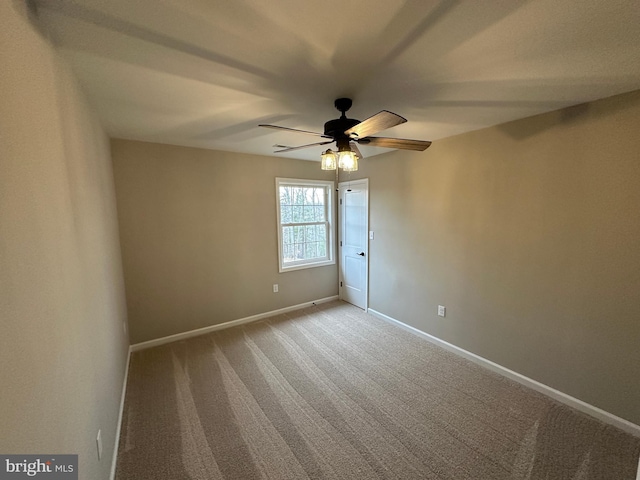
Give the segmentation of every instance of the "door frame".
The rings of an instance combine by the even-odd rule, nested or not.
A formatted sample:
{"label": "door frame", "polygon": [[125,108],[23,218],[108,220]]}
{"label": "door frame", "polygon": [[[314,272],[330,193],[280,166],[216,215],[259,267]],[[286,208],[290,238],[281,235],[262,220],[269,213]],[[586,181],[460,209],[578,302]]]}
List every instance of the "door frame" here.
{"label": "door frame", "polygon": [[338,216],[338,233],[337,237],[338,249],[338,272],[339,276],[338,280],[339,298],[342,300],[343,287],[341,286],[343,281],[342,272],[342,266],[343,258],[342,253],[343,229],[343,220],[344,216],[343,212],[342,191],[343,187],[347,187],[357,185],[364,185],[366,190],[365,201],[366,212],[365,217],[365,248],[365,256],[364,301],[364,311],[368,313],[369,297],[369,212],[370,208],[369,191],[369,178],[338,182],[337,194],[338,198],[337,204]]}

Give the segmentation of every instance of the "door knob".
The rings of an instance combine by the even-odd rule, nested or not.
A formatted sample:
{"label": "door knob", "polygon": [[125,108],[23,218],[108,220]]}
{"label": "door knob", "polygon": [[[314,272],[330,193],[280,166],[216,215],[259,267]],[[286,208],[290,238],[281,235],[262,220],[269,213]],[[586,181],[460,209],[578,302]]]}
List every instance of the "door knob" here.
{"label": "door knob", "polygon": [[364,252],[361,252],[356,255],[363,256],[364,258],[365,254]]}

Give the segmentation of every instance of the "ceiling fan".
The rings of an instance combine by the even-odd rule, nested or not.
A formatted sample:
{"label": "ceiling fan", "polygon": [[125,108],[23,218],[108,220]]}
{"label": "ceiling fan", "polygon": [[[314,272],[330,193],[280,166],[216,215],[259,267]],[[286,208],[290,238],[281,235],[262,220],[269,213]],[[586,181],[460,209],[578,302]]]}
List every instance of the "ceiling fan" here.
{"label": "ceiling fan", "polygon": [[430,141],[404,139],[370,136],[379,132],[406,122],[406,119],[394,113],[384,110],[362,121],[346,118],[346,112],[352,107],[352,100],[348,98],[340,98],[335,100],[334,104],[337,110],[341,112],[340,118],[328,121],[324,125],[324,134],[274,125],[262,124],[258,125],[262,127],[299,133],[320,137],[327,140],[319,142],[300,146],[292,147],[281,145],[275,145],[275,147],[285,147],[273,153],[289,152],[315,146],[326,145],[335,142],[339,152],[353,151],[359,158],[363,158],[356,144],[388,148],[423,151],[431,145]]}

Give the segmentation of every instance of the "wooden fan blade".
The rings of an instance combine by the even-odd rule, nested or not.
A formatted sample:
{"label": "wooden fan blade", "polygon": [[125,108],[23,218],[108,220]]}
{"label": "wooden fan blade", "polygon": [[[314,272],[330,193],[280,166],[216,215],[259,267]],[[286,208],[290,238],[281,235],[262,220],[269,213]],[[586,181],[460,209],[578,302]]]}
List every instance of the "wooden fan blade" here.
{"label": "wooden fan blade", "polygon": [[350,148],[351,148],[353,152],[355,152],[359,159],[363,159],[364,158],[358,147],[356,143],[352,141],[351,143],[350,141]]}
{"label": "wooden fan blade", "polygon": [[296,147],[290,147],[283,149],[275,151],[273,152],[276,153],[289,152],[306,148],[315,146],[319,146],[328,144],[333,143],[333,140],[329,141],[321,142],[310,144],[304,145]]}
{"label": "wooden fan blade", "polygon": [[260,124],[259,127],[269,128],[272,129],[288,131],[289,132],[300,133],[317,136],[325,138],[332,138],[332,137],[319,133],[302,130],[285,127],[274,125],[264,124]]}
{"label": "wooden fan blade", "polygon": [[360,144],[378,147],[409,150],[420,151],[424,151],[431,145],[432,141],[427,141],[381,137],[369,137],[358,140]]}
{"label": "wooden fan blade", "polygon": [[384,110],[368,118],[351,128],[345,131],[344,133],[352,138],[363,138],[395,126],[406,122],[406,119],[394,113]]}

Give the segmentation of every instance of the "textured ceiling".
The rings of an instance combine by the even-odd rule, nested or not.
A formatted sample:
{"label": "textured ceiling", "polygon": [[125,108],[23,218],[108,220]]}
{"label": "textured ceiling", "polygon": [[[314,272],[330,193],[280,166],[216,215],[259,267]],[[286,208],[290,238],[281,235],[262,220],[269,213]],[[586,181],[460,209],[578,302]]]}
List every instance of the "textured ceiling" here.
{"label": "textured ceiling", "polygon": [[[272,156],[274,143],[294,146],[315,142],[313,137],[258,128],[259,122],[321,132],[325,121],[339,116],[332,101],[346,95],[355,101],[347,116],[362,120],[385,108],[406,117],[409,122],[380,133],[384,136],[433,140],[640,88],[640,3],[636,0],[540,0],[522,1],[334,0],[312,1],[286,0],[36,0],[38,21],[69,61],[110,136]],[[281,155],[318,161],[322,146]],[[388,151],[380,148],[360,147],[365,157]]]}

